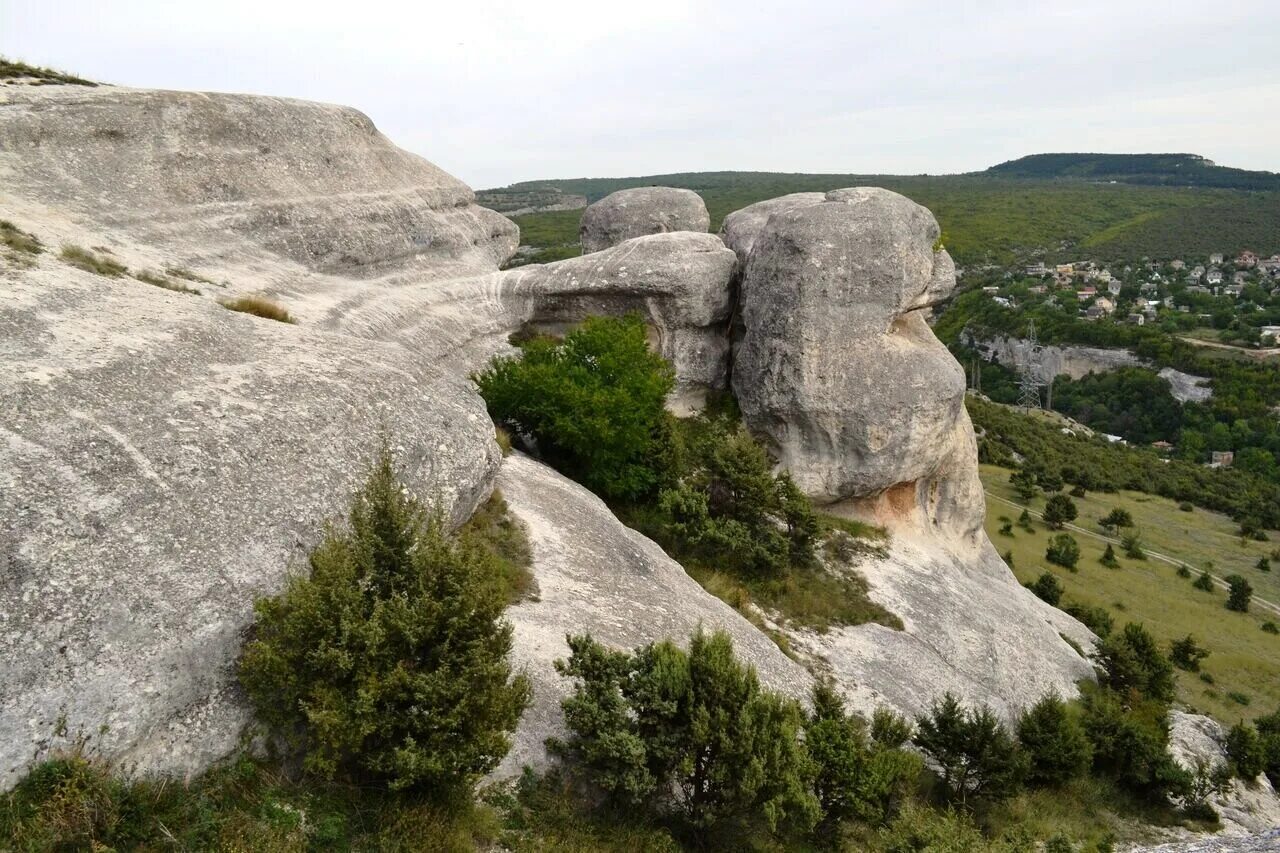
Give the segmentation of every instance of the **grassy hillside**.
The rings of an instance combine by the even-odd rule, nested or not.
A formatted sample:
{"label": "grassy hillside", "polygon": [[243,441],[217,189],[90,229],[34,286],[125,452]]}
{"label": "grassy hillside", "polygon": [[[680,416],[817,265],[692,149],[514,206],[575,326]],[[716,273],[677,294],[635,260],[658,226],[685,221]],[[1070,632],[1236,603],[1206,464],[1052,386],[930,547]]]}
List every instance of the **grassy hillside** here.
{"label": "grassy hillside", "polygon": [[[1118,626],[1128,621],[1141,621],[1163,645],[1190,634],[1211,653],[1201,666],[1212,684],[1193,673],[1179,671],[1178,700],[1227,724],[1271,712],[1280,702],[1280,637],[1260,630],[1264,621],[1280,621],[1280,617],[1256,601],[1247,615],[1225,610],[1226,591],[1201,592],[1191,582],[1208,565],[1217,576],[1237,573],[1249,579],[1257,596],[1273,601],[1280,599],[1280,566],[1266,574],[1253,567],[1259,557],[1268,555],[1276,543],[1242,542],[1235,534],[1235,525],[1224,516],[1198,509],[1191,513],[1181,512],[1173,501],[1139,492],[1095,493],[1074,500],[1081,514],[1074,524],[1099,536],[1069,530],[1080,546],[1081,556],[1075,573],[1045,561],[1045,549],[1052,533],[1039,521],[1033,522],[1034,534],[1015,526],[1012,536],[1001,535],[1002,518],[1017,519],[1019,498],[1009,484],[1010,469],[983,464],[980,475],[988,493],[986,530],[1001,553],[1012,552],[1014,574],[1025,584],[1050,571],[1065,589],[1063,601],[1105,608]],[[1096,521],[1116,506],[1129,510],[1150,554],[1146,560],[1128,559],[1117,545],[1121,568],[1109,569],[1099,563],[1106,545]],[[1155,552],[1188,564],[1194,570],[1193,578],[1178,577],[1175,565],[1155,558]],[[1040,495],[1029,504],[1033,512],[1043,510],[1044,498]]]}
{"label": "grassy hillside", "polygon": [[[1235,190],[1025,179],[985,175],[909,176],[711,172],[618,178],[535,181],[512,185],[513,190],[549,187],[584,195],[592,202],[618,189],[652,185],[683,187],[700,192],[707,204],[715,231],[728,213],[755,202],[793,192],[826,190],[853,185],[873,185],[899,192],[933,210],[944,230],[946,244],[959,263],[1010,262],[1024,258],[1069,259],[1085,254],[1107,257],[1176,256],[1204,243],[1205,250],[1233,252],[1246,247],[1265,252],[1280,251],[1280,193],[1257,194]],[[576,246],[579,211],[527,215],[516,219],[525,245],[557,250],[563,257],[567,247]]]}

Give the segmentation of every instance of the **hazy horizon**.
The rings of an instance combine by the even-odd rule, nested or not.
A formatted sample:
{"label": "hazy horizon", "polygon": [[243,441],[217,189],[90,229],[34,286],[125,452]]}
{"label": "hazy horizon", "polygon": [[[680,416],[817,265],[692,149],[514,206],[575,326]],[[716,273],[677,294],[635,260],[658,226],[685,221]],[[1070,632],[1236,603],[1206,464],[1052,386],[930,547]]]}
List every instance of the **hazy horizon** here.
{"label": "hazy horizon", "polygon": [[633,176],[698,171],[752,171],[854,174],[950,174],[976,171],[1024,155],[1049,152],[1196,153],[1225,166],[1280,172],[1280,54],[1270,42],[1280,27],[1280,9],[1258,0],[1205,4],[1176,2],[1159,5],[1090,0],[1067,9],[1030,8],[1015,2],[990,2],[977,11],[926,2],[852,8],[830,2],[798,2],[784,19],[736,4],[655,1],[636,13],[584,2],[431,4],[365,3],[354,17],[349,4],[229,2],[215,8],[143,1],[124,4],[0,0],[0,54],[119,85],[265,94],[347,104],[366,112],[387,136],[480,189],[536,179]]}

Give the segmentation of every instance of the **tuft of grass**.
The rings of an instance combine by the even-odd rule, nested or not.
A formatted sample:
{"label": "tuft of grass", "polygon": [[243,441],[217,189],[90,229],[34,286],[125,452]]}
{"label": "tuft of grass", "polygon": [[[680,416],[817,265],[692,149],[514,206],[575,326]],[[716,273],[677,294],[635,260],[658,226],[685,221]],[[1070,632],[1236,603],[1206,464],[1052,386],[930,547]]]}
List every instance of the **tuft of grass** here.
{"label": "tuft of grass", "polygon": [[216,285],[214,281],[199,275],[185,268],[177,267],[168,267],[164,269],[164,274],[169,277],[182,279],[198,283],[206,284],[211,286]]}
{"label": "tuft of grass", "polygon": [[44,249],[43,245],[35,235],[20,229],[10,221],[0,219],[0,244],[16,252],[31,255],[37,255],[43,253]]}
{"label": "tuft of grass", "polygon": [[1251,696],[1240,691],[1228,691],[1226,695],[1228,699],[1237,704],[1243,706],[1248,706],[1251,701]]}
{"label": "tuft of grass", "polygon": [[0,57],[0,80],[5,80],[25,78],[34,80],[43,85],[58,84],[80,85],[94,87],[98,86],[95,82],[49,68],[30,65],[26,63]]}
{"label": "tuft of grass", "polygon": [[500,490],[495,489],[489,498],[459,530],[459,535],[465,542],[490,554],[498,571],[498,579],[505,591],[507,601],[513,604],[523,600],[538,600],[538,587],[532,572],[532,550],[524,524],[512,514]]}
{"label": "tuft of grass", "polygon": [[146,270],[133,274],[133,277],[139,281],[171,291],[196,295],[200,295],[201,291],[171,280],[155,273]]}
{"label": "tuft of grass", "polygon": [[127,273],[128,269],[122,264],[109,258],[103,257],[91,251],[72,244],[64,244],[61,249],[60,258],[65,262],[72,266],[85,271],[108,277],[117,278]]}
{"label": "tuft of grass", "polygon": [[509,431],[501,425],[495,425],[495,439],[501,450],[503,457],[509,456],[513,450],[512,437]]}
{"label": "tuft of grass", "polygon": [[221,302],[224,307],[230,310],[280,322],[292,324],[296,322],[284,307],[263,297],[255,296],[245,296]]}

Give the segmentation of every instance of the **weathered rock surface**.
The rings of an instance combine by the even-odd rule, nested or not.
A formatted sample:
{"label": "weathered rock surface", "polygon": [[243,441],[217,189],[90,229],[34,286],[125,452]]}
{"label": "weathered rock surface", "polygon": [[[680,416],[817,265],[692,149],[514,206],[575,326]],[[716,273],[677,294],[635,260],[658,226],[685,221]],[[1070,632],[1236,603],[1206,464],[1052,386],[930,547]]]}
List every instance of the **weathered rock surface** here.
{"label": "weathered rock surface", "polygon": [[708,232],[710,219],[702,198],[692,190],[664,187],[641,187],[619,190],[588,206],[583,214],[580,225],[580,237],[584,253],[597,252],[636,237],[676,231]]}
{"label": "weathered rock surface", "polygon": [[[1210,803],[1220,815],[1224,835],[1234,836],[1260,832],[1280,827],[1280,801],[1266,776],[1262,775],[1248,784],[1233,776],[1227,791],[1209,798]],[[1198,763],[1203,762],[1209,769],[1225,765],[1228,761],[1225,750],[1226,732],[1218,722],[1206,716],[1177,711],[1171,711],[1170,752],[1183,767],[1194,772]]]}
{"label": "weathered rock surface", "polygon": [[743,271],[756,238],[763,229],[770,216],[777,213],[821,203],[826,200],[826,192],[801,192],[761,201],[728,214],[724,219],[719,234],[725,245],[734,251],[739,261],[739,270]]}
{"label": "weathered rock surface", "polygon": [[534,686],[533,702],[519,724],[513,748],[494,775],[515,776],[526,763],[540,770],[548,766],[545,737],[565,734],[559,702],[571,692],[572,683],[554,671],[553,661],[569,657],[564,635],[589,631],[595,639],[626,650],[668,637],[684,643],[698,627],[729,632],[739,656],[756,667],[763,685],[800,699],[807,697],[813,676],[783,654],[774,643],[730,607],[707,593],[650,539],[622,525],[596,495],[535,461],[518,454],[505,459],[497,483],[512,510],[529,528],[540,600],[518,603],[507,612],[516,632],[515,662],[529,673]]}
{"label": "weathered rock surface", "polygon": [[528,298],[527,306],[520,310],[531,325],[558,332],[590,315],[618,315],[636,311],[646,318],[655,336],[655,348],[674,365],[678,384],[672,403],[679,412],[700,406],[707,390],[727,387],[729,350],[728,324],[732,307],[731,280],[735,266],[735,257],[714,235],[680,232],[637,237],[600,252],[543,266],[521,267],[506,274],[512,296]]}
{"label": "weathered rock surface", "polygon": [[908,714],[922,710],[942,689],[988,704],[1008,718],[1048,690],[1072,697],[1079,679],[1092,677],[1091,667],[1060,635],[1088,648],[1093,638],[1083,626],[1021,589],[982,531],[984,502],[972,429],[963,405],[964,381],[960,366],[929,330],[923,311],[954,288],[954,268],[945,251],[934,248],[940,231],[930,212],[891,191],[857,187],[828,193],[820,204],[803,197],[781,206],[761,223],[758,215],[735,224],[735,245],[751,245],[739,291],[744,338],[736,350],[732,380],[748,427],[767,440],[803,491],[838,514],[850,514],[882,524],[893,534],[889,559],[863,566],[874,599],[904,619],[903,632],[869,624],[799,639],[809,651],[824,658],[855,704],[867,710],[885,702]]}

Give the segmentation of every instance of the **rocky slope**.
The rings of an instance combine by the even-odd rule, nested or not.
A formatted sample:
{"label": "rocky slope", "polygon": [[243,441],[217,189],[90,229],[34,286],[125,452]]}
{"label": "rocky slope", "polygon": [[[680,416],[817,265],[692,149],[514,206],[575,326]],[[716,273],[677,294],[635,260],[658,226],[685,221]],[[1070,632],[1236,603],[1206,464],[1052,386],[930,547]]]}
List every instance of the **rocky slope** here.
{"label": "rocky slope", "polygon": [[[921,320],[919,310],[954,284],[929,212],[887,192],[844,189],[795,208],[754,216],[726,246],[706,231],[705,214],[658,192],[600,212],[607,247],[579,259],[499,273],[517,238],[508,220],[475,206],[467,188],[422,159],[393,147],[358,112],[270,98],[124,90],[43,88],[0,92],[0,215],[51,246],[82,245],[133,270],[189,269],[204,279],[196,296],[73,268],[51,253],[0,265],[0,788],[11,784],[29,762],[84,737],[92,750],[140,769],[191,773],[233,748],[247,719],[231,670],[256,595],[277,591],[329,518],[339,512],[379,434],[392,438],[409,484],[460,521],[499,481],[532,532],[541,600],[513,608],[518,658],[534,678],[535,702],[505,768],[541,761],[565,685],[550,669],[568,631],[587,631],[625,646],[704,626],[727,628],[770,686],[803,696],[810,678],[735,612],[701,590],[650,542],[621,526],[598,500],[527,458],[500,459],[485,410],[466,379],[524,325],[561,325],[592,312],[641,311],[657,345],[677,366],[682,406],[733,381],[753,427],[817,499],[890,528],[890,556],[863,564],[875,598],[903,617],[904,632],[869,625],[798,638],[814,667],[831,673],[864,711],[881,702],[914,712],[945,688],[1009,714],[1050,687],[1068,695],[1090,669],[1059,633],[1089,642],[1084,628],[1019,588],[981,532],[973,434],[959,404],[958,370]],[[287,306],[297,326],[227,312],[219,299],[261,293]],[[743,349],[732,354],[729,329],[735,280],[742,279]]]}

